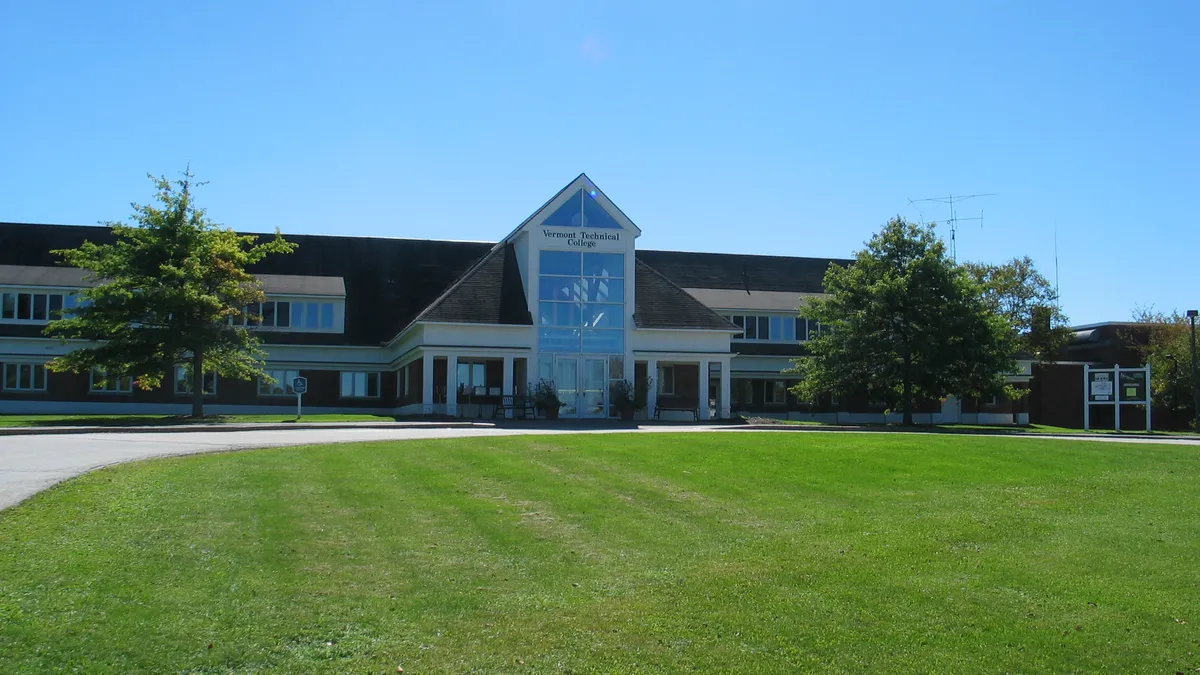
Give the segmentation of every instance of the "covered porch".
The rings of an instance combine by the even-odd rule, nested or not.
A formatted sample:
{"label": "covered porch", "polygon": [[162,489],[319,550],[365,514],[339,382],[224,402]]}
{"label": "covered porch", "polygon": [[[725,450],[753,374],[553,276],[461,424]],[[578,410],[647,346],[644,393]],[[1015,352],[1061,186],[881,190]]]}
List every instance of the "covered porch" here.
{"label": "covered porch", "polygon": [[657,419],[667,421],[699,421],[730,418],[731,388],[730,353],[635,352],[634,375],[639,379],[650,376],[646,409],[638,415],[647,420]]}
{"label": "covered porch", "polygon": [[[397,378],[397,398],[399,412],[409,415],[432,415],[469,418],[491,418],[507,396],[522,397],[527,394],[529,373],[529,349],[509,349],[465,348],[460,350],[426,349],[400,367]],[[512,418],[513,410],[506,410],[505,417]]]}

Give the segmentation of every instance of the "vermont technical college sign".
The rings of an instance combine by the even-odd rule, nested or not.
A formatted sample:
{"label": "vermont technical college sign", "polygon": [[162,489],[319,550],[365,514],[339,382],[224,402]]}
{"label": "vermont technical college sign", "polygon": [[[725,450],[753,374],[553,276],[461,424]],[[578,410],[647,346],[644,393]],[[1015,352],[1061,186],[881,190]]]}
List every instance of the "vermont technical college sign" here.
{"label": "vermont technical college sign", "polygon": [[557,227],[553,228],[542,228],[543,235],[547,243],[588,249],[599,248],[615,248],[620,246],[621,238],[621,231],[605,231],[561,229]]}

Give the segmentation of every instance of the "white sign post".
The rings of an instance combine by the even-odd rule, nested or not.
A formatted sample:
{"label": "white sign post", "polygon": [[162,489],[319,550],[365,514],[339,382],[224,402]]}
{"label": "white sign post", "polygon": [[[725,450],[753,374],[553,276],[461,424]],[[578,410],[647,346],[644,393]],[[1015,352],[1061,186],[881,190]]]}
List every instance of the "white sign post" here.
{"label": "white sign post", "polygon": [[297,421],[302,417],[302,396],[307,390],[307,379],[303,377],[295,377],[291,383],[293,391],[297,394]]}
{"label": "white sign post", "polygon": [[1084,431],[1090,430],[1091,410],[1092,405],[1112,405],[1114,409],[1114,424],[1116,432],[1121,430],[1121,406],[1129,404],[1143,405],[1145,409],[1145,431],[1151,431],[1151,418],[1152,408],[1150,387],[1151,375],[1150,365],[1134,368],[1123,368],[1117,365],[1111,368],[1092,368],[1085,363],[1084,368]]}

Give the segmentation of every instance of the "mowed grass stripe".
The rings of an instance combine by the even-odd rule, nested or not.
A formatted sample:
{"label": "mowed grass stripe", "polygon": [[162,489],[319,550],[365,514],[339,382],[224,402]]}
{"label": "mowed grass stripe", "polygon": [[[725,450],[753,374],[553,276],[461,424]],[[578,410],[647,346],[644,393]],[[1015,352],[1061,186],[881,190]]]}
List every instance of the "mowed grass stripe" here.
{"label": "mowed grass stripe", "polygon": [[280,449],[158,460],[116,467],[70,481],[0,516],[0,671],[9,672],[368,672],[516,672],[851,672],[1177,672],[1200,667],[1197,620],[1200,537],[1200,455],[1195,448],[998,438],[903,435],[741,434],[636,434],[443,440]]}

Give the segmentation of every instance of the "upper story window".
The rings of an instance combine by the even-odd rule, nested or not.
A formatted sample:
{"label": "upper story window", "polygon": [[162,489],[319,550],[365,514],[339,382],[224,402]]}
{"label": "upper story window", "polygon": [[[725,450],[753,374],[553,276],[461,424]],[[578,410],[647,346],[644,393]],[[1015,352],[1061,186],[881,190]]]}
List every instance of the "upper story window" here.
{"label": "upper story window", "polygon": [[597,194],[595,190],[584,191],[580,189],[558,209],[543,221],[543,226],[548,226],[614,229],[622,229],[620,224],[596,201]]}
{"label": "upper story window", "polygon": [[265,302],[247,306],[240,316],[230,319],[231,324],[264,329],[284,330],[300,332],[326,332],[337,331],[335,316],[337,303],[325,301],[279,300],[270,300]]}
{"label": "upper story window", "polygon": [[737,341],[802,342],[814,337],[824,330],[816,319],[777,315],[732,315],[727,317],[737,326],[743,329],[741,333],[733,335],[732,340]]}
{"label": "upper story window", "polygon": [[31,291],[5,291],[0,294],[0,321],[8,323],[36,323],[43,324],[61,317],[62,310],[74,308],[77,303],[74,295],[66,292],[42,293]]}
{"label": "upper story window", "polygon": [[624,351],[625,306],[624,301],[625,284],[624,274],[625,256],[621,253],[612,253],[542,250],[539,255],[538,311],[539,351],[566,353],[620,353]]}

